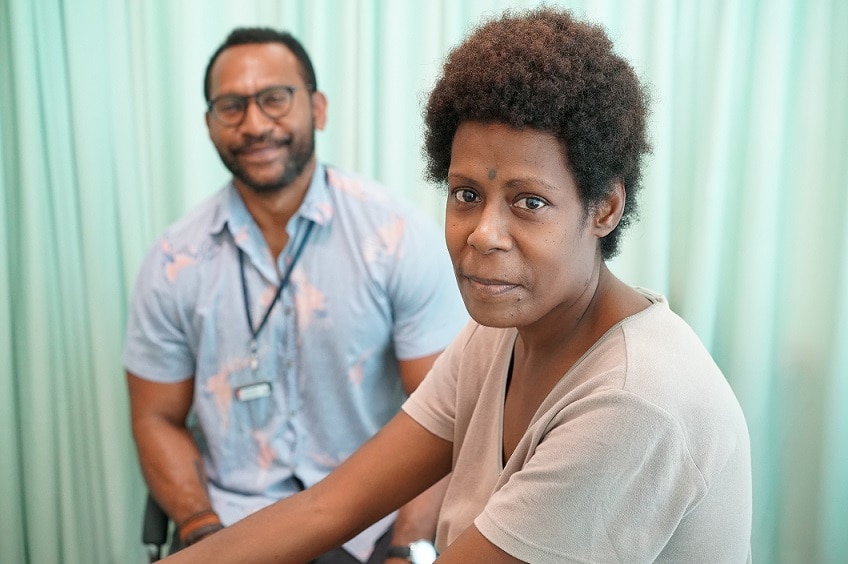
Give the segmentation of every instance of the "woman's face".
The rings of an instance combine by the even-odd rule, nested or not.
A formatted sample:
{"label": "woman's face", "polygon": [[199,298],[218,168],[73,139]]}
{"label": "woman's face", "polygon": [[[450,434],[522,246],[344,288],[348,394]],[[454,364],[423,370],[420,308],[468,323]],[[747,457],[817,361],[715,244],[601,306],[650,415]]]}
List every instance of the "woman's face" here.
{"label": "woman's face", "polygon": [[458,128],[453,141],[448,180],[449,187],[446,208],[446,240],[462,297],[471,316],[481,324],[494,327],[557,327],[560,321],[583,312],[593,292],[593,280],[600,265],[599,238],[607,233],[597,228],[592,214],[586,214],[561,143],[551,134],[531,129],[518,130],[506,125],[464,122]]}

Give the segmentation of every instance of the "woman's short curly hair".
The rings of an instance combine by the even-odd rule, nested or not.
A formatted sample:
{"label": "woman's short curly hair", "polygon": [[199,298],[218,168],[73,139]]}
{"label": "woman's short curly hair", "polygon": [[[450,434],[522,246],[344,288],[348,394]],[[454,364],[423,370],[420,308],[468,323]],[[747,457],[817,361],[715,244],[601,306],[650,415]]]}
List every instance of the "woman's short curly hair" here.
{"label": "woman's short curly hair", "polygon": [[637,217],[636,195],[640,185],[642,159],[650,150],[646,132],[648,100],[632,67],[621,57],[614,53],[612,43],[601,26],[575,20],[568,12],[545,7],[525,12],[506,11],[500,18],[483,22],[457,47],[450,52],[424,111],[424,152],[428,179],[440,184],[446,183],[455,132],[461,122],[503,123],[516,128],[531,128],[552,134],[562,142],[568,162],[587,212],[607,195],[614,180],[622,180],[626,190],[625,210],[618,227],[600,241],[603,259],[614,257],[619,250],[620,233]]}

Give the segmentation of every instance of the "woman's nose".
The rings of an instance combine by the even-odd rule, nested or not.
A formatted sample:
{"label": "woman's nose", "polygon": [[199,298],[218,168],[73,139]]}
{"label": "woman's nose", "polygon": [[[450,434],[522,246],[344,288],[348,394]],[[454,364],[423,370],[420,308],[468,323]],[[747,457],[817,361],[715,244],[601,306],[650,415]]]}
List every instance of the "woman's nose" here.
{"label": "woman's nose", "polygon": [[486,254],[499,250],[510,250],[512,241],[509,231],[509,209],[503,209],[505,205],[494,203],[485,205],[477,219],[477,222],[467,239],[467,243],[479,252]]}

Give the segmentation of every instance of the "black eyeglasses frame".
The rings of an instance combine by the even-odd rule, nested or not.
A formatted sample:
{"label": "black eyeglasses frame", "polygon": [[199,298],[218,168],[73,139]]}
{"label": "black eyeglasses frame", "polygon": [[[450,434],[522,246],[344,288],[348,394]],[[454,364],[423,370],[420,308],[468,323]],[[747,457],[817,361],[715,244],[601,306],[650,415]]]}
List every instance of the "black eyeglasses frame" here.
{"label": "black eyeglasses frame", "polygon": [[[207,102],[207,112],[214,118],[225,126],[235,127],[241,124],[245,119],[250,100],[253,100],[265,116],[272,120],[279,120],[290,112],[293,104],[295,94],[301,87],[289,85],[274,85],[263,89],[250,95],[226,94],[213,98]],[[238,120],[230,121],[224,119],[215,109],[215,105],[224,99],[237,100],[244,105]],[[288,93],[288,102],[284,110],[278,113],[269,113],[263,104],[262,98],[270,93],[284,91]],[[306,90],[311,91],[307,86]]]}

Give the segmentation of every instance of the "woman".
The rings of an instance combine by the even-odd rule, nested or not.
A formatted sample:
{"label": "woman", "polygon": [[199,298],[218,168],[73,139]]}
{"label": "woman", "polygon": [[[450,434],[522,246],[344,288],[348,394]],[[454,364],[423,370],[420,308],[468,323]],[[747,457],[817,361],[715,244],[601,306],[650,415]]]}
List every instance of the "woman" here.
{"label": "woman", "polygon": [[615,53],[602,28],[574,20],[568,13],[546,8],[522,13],[508,13],[479,27],[450,55],[426,106],[425,141],[430,179],[447,184],[446,239],[462,296],[473,320],[445,352],[399,415],[335,472],[313,488],[273,506],[177,555],[173,562],[304,562],[347,538],[451,473],[438,531],[439,562],[743,562],[750,559],[751,494],[749,442],[745,421],[735,396],[696,335],[656,293],[628,286],[611,273],[604,262],[617,253],[621,234],[635,214],[642,158],[646,153],[646,98],[631,67]]}

